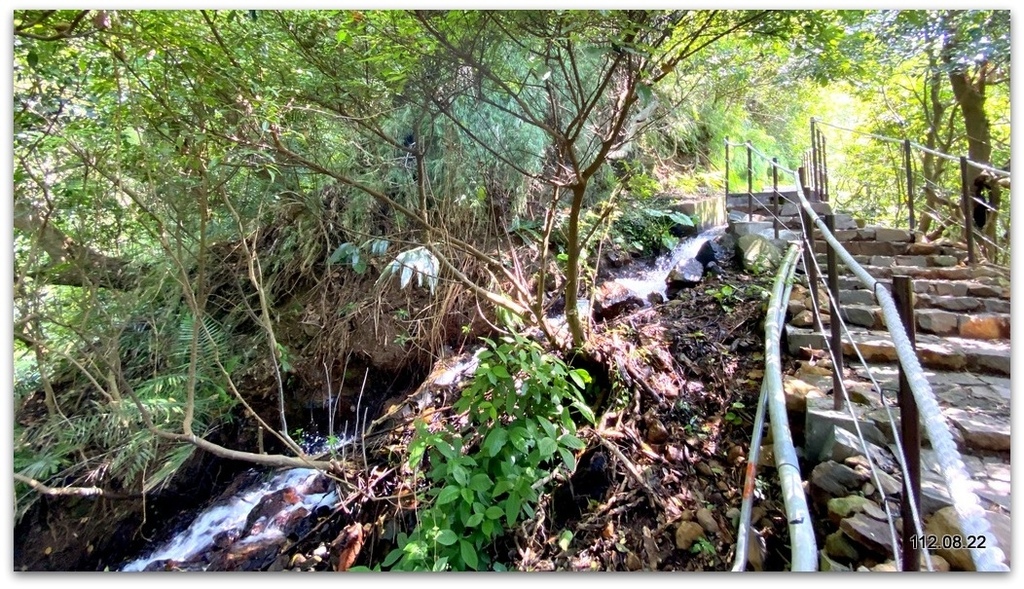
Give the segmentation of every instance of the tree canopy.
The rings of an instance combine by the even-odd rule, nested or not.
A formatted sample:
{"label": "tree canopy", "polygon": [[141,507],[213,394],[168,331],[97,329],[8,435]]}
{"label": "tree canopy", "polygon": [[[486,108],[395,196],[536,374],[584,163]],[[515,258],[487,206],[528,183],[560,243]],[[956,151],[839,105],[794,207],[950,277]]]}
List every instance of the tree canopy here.
{"label": "tree canopy", "polygon": [[[13,325],[16,405],[15,454],[19,518],[36,499],[31,483],[145,494],[158,492],[196,450],[266,465],[311,465],[328,471],[338,465],[302,449],[293,420],[315,396],[354,386],[349,362],[401,372],[412,358],[437,358],[443,348],[499,332],[533,333],[552,351],[586,353],[590,326],[586,306],[603,249],[622,248],[641,254],[668,238],[660,196],[721,193],[724,139],[746,140],[795,168],[808,144],[811,117],[862,133],[890,136],[998,168],[1009,167],[1009,10],[864,11],[668,10],[391,11],[387,10],[15,10],[13,20]],[[858,136],[831,131],[838,203],[896,224],[902,219],[898,154]],[[954,164],[919,151],[914,162],[931,216],[921,228],[940,232],[960,173]],[[1009,260],[1009,191],[991,201],[999,217],[986,226],[994,260]],[[227,423],[248,434],[231,444],[213,435]],[[567,335],[550,318],[564,304]]]}

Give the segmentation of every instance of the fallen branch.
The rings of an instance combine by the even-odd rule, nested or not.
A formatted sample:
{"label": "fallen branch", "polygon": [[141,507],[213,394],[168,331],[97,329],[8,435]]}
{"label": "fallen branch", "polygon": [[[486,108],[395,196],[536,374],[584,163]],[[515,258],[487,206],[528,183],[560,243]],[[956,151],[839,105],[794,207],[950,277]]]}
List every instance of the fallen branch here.
{"label": "fallen branch", "polygon": [[659,495],[649,484],[639,471],[636,465],[626,457],[616,445],[601,436],[595,432],[596,436],[601,443],[612,452],[624,467],[629,474],[638,482],[647,493],[650,500],[663,511],[667,511],[667,507]]}
{"label": "fallen branch", "polygon": [[97,487],[51,487],[39,481],[18,473],[13,473],[13,476],[16,481],[29,485],[32,489],[44,495],[55,496],[72,496],[95,497],[103,497],[109,499],[134,499],[143,497],[143,493],[121,493],[110,491]]}

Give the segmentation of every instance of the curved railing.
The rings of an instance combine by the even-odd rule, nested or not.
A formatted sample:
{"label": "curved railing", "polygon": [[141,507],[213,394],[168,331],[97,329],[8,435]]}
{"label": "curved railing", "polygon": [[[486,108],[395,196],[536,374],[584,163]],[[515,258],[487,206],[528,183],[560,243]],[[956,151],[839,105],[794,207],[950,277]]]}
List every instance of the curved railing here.
{"label": "curved railing", "polygon": [[[814,229],[815,227],[828,245],[829,251],[866,287],[874,293],[892,339],[902,373],[939,462],[942,476],[965,535],[989,539],[983,547],[970,547],[970,552],[977,571],[1005,571],[1004,552],[997,545],[980,503],[970,486],[966,468],[915,352],[915,347],[903,326],[904,324],[893,296],[863,268],[836,238],[825,219],[821,219],[806,196],[814,194],[807,184],[807,171],[786,168],[748,143],[731,143],[726,140],[727,147],[744,147],[747,151],[748,171],[753,154],[769,163],[773,173],[773,202],[779,202],[778,172],[791,175],[798,188],[792,201],[800,207],[805,270],[813,298],[818,289],[812,286],[825,281],[814,255]],[[862,362],[865,362],[837,309],[840,308],[836,289],[827,288],[833,312],[831,313],[833,331],[831,340],[825,339],[833,360],[833,373],[839,373],[843,369],[840,337],[847,337]],[[817,549],[812,532],[808,541],[798,526],[792,536],[793,570],[814,570],[814,564],[807,568],[808,551]],[[750,520],[743,520],[744,509],[739,524],[736,564],[733,570],[744,570]],[[904,528],[904,539],[908,533],[924,535],[916,493],[905,493],[904,502],[909,504],[914,529]],[[762,402],[772,397],[763,391],[781,390],[781,374],[771,370],[772,362],[766,356],[765,380],[763,383]],[[785,493],[787,517],[791,522],[802,517],[807,507],[801,491],[799,499]],[[919,464],[910,463],[901,445],[897,444],[898,457],[905,481],[910,481],[910,469],[919,469]],[[785,419],[776,420],[774,413],[771,425],[774,439],[789,438]],[[847,397],[842,378],[833,378],[838,406]],[[917,570],[917,563],[907,563],[905,568],[898,550],[893,556],[899,569]],[[776,465],[783,478],[783,470],[791,468],[786,459],[776,455]],[[813,307],[818,328],[824,331],[816,299]],[[865,441],[859,436],[873,472],[876,471]],[[889,513],[890,532],[897,546],[893,514]],[[766,323],[782,322],[777,319],[780,311],[770,312]],[[932,565],[926,551],[922,555],[928,568]],[[778,333],[769,334],[771,340],[778,342]],[[752,200],[752,186],[748,184],[748,198]],[[749,464],[747,486],[752,486]],[[763,416],[763,408],[759,406],[758,413]],[[893,421],[893,432],[899,432]],[[880,395],[881,387],[874,383]],[[857,424],[857,416],[853,415],[853,422]]]}

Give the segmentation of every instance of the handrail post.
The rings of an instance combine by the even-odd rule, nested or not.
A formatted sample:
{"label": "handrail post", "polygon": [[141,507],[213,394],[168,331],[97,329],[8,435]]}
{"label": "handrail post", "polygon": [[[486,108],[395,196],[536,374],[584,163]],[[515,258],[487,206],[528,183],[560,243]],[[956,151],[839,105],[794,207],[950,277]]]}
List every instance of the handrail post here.
{"label": "handrail post", "polygon": [[906,176],[908,212],[909,216],[909,230],[914,233],[916,227],[914,203],[914,193],[913,188],[911,143],[909,139],[905,139],[903,144],[905,172]]}
{"label": "handrail post", "polygon": [[[804,238],[808,245],[804,253],[804,261],[806,274],[808,281],[808,287],[813,307],[813,313],[816,318],[820,317],[817,286],[819,278],[815,261],[815,251],[814,228],[811,217],[804,207],[798,205],[804,232]],[[810,196],[810,189],[807,185],[807,170],[801,166],[798,170],[799,182],[806,198]]]}
{"label": "handrail post", "polygon": [[[902,562],[904,571],[920,571],[919,541],[915,541],[916,530],[911,509],[911,503],[920,506],[921,497],[920,474],[920,420],[919,411],[902,364],[899,368],[899,388],[898,399],[900,411],[900,433],[908,478],[903,484],[903,499],[901,503],[902,531]],[[911,346],[916,349],[916,328],[914,315],[913,288],[911,279],[907,276],[892,276],[892,295]]]}
{"label": "handrail post", "polygon": [[824,133],[819,130],[819,133],[821,137],[821,154],[822,176],[822,194],[821,196],[822,202],[829,202],[829,188],[827,158],[827,143]]}
{"label": "handrail post", "polygon": [[963,219],[968,257],[968,263],[972,265],[976,264],[976,258],[972,220],[971,202],[972,198],[968,182],[968,158],[962,155],[960,158],[961,182],[961,196],[963,215]]}
{"label": "handrail post", "polygon": [[725,188],[726,206],[728,206],[729,189],[730,157],[730,146],[728,136],[725,139]]}
{"label": "handrail post", "polygon": [[778,158],[773,156],[772,161],[773,191],[772,202],[773,226],[774,238],[779,240],[779,206],[780,194],[778,190]]}
{"label": "handrail post", "polygon": [[[831,348],[833,352],[833,368],[832,372],[834,409],[838,411],[845,407],[846,399],[845,391],[843,387],[844,365],[842,350],[842,340],[839,303],[838,268],[836,251],[827,243],[826,247],[827,255],[828,288],[830,293],[830,312]],[[829,213],[824,218],[826,228],[835,236],[835,221],[833,213]]]}
{"label": "handrail post", "polygon": [[747,162],[748,206],[748,221],[753,221],[752,217],[753,213],[752,176],[752,145],[748,140],[746,144],[747,150]]}
{"label": "handrail post", "polygon": [[[813,116],[810,121],[811,144],[810,165],[810,169],[809,180],[811,189],[816,195],[818,187],[817,182],[818,178],[817,161],[818,152],[817,147],[817,141],[816,122]],[[808,198],[809,201],[816,202],[816,199]]]}

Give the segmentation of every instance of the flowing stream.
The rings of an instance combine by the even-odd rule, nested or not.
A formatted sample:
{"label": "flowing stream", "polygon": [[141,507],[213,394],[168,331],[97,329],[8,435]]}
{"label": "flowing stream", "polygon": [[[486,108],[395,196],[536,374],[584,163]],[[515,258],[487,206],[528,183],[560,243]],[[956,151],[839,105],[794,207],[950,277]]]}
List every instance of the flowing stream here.
{"label": "flowing stream", "polygon": [[638,295],[646,302],[648,296],[653,293],[666,294],[666,278],[673,268],[681,262],[694,258],[705,242],[724,234],[726,226],[722,225],[705,229],[695,236],[684,239],[670,251],[658,257],[651,266],[645,268],[640,264],[631,264],[613,273],[614,280]]}
{"label": "flowing stream", "polygon": [[[255,483],[233,495],[209,507],[198,515],[189,526],[155,549],[123,566],[122,571],[143,571],[155,563],[170,561],[177,563],[195,562],[221,542],[231,539],[241,545],[273,542],[285,536],[280,524],[304,509],[310,514],[322,506],[330,507],[338,501],[337,494],[318,482],[324,475],[313,469],[290,469],[278,473],[268,480]],[[255,509],[276,493],[281,494],[280,509],[275,512],[260,513]]]}
{"label": "flowing stream", "polygon": [[[167,564],[202,570],[209,565],[211,555],[224,551],[245,552],[248,546],[276,547],[288,533],[288,526],[320,509],[333,507],[339,500],[337,493],[332,491],[321,473],[310,469],[289,469],[244,486],[231,496],[220,499],[200,513],[190,524],[161,545],[147,550],[144,555],[123,565],[122,571],[139,571],[165,568]],[[705,242],[722,234],[725,227],[720,226],[707,229],[693,237],[685,239],[673,249],[655,260],[653,264],[634,263],[613,273],[613,279],[646,300],[651,293],[665,294],[667,274],[679,263],[694,258]],[[449,386],[476,368],[476,356],[472,355],[465,360],[445,370],[435,378],[434,385]],[[580,300],[580,311],[586,313],[589,309],[589,300]],[[318,449],[323,451],[326,440],[319,440]],[[556,322],[565,319],[562,315],[551,319]],[[346,444],[351,438],[335,443]]]}

